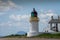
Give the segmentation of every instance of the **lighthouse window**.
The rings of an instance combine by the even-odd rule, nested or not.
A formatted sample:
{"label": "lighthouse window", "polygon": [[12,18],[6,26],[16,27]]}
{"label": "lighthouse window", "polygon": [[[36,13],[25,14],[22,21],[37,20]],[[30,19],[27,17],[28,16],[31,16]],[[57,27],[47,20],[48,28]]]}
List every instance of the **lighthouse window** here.
{"label": "lighthouse window", "polygon": [[31,15],[31,17],[37,17],[37,13],[36,12],[32,12]]}
{"label": "lighthouse window", "polygon": [[32,17],[34,17],[34,13],[32,11],[31,16]]}

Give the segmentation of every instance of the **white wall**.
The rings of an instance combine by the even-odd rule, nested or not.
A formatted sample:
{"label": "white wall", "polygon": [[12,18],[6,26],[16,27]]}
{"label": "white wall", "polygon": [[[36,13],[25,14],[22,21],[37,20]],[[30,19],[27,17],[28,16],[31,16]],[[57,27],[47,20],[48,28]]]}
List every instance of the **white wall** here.
{"label": "white wall", "polygon": [[60,32],[60,22],[58,25],[58,29]]}
{"label": "white wall", "polygon": [[32,32],[38,32],[39,30],[38,26],[38,22],[31,22],[30,26],[31,24],[30,31],[30,32],[34,31]]}

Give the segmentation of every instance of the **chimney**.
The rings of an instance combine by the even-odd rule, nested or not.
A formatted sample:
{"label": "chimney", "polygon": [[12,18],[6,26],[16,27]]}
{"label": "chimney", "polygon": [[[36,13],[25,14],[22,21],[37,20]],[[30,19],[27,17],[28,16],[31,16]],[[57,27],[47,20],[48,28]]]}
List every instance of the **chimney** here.
{"label": "chimney", "polygon": [[58,16],[58,20],[60,20],[60,16]]}
{"label": "chimney", "polygon": [[53,16],[51,16],[52,21],[53,20]]}

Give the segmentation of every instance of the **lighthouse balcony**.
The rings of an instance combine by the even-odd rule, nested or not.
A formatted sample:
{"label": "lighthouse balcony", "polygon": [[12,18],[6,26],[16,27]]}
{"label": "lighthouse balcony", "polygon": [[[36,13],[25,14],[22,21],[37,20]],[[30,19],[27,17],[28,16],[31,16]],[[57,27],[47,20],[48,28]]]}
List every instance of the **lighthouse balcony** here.
{"label": "lighthouse balcony", "polygon": [[30,20],[30,22],[34,21],[38,22],[39,20],[39,18],[37,17],[31,17]]}

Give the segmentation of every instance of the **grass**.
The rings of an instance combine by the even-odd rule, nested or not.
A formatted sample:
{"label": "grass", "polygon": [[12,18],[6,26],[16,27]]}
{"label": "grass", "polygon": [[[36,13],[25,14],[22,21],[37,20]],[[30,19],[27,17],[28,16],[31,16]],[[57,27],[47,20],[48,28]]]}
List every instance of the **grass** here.
{"label": "grass", "polygon": [[60,33],[55,34],[45,33],[44,34],[40,34],[37,36],[33,36],[35,37],[46,38],[60,38]]}
{"label": "grass", "polygon": [[[45,33],[44,34],[40,34],[36,36],[30,37],[33,38],[60,38],[60,33],[55,34]],[[3,37],[4,38],[11,38],[15,37],[20,38],[27,38],[27,34],[23,35],[19,35],[17,34],[15,35],[11,35]]]}

